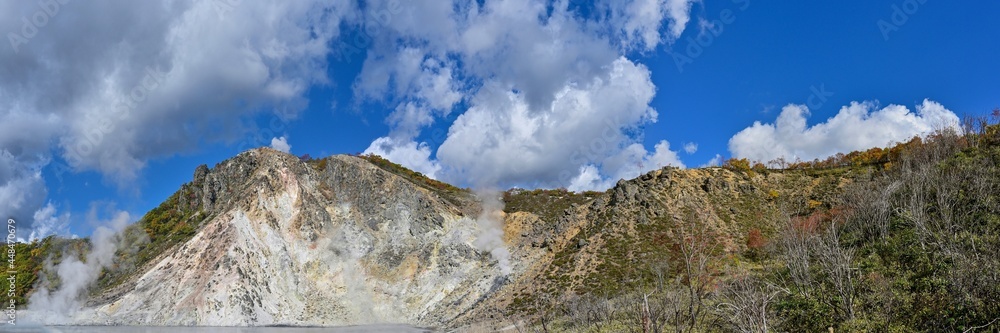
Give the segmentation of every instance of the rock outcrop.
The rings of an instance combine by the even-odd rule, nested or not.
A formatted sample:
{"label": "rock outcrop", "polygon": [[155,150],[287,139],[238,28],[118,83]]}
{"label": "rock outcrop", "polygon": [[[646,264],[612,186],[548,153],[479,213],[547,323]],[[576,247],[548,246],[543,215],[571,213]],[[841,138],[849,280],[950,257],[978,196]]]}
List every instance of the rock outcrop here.
{"label": "rock outcrop", "polygon": [[462,214],[470,207],[456,207],[436,194],[354,156],[332,156],[319,164],[302,162],[296,157],[265,148],[247,151],[210,169],[198,167],[193,181],[181,189],[194,194],[181,202],[181,206],[199,208],[204,219],[194,236],[157,257],[127,283],[132,288],[120,288],[77,316],[82,324],[165,325],[348,325],[391,322],[428,326],[443,325],[474,307],[507,280],[489,253],[472,246],[479,232],[475,217]]}

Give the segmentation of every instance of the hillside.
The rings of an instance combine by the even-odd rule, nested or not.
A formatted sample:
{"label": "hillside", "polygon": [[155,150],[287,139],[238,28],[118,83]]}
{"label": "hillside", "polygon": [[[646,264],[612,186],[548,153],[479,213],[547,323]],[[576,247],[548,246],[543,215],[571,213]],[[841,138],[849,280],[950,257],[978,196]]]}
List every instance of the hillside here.
{"label": "hillside", "polygon": [[521,280],[506,287],[478,317],[498,318],[497,328],[529,316],[532,320],[526,327],[539,331],[639,332],[680,331],[827,331],[958,331],[995,330],[1000,319],[1000,278],[995,274],[1000,266],[1000,185],[1000,126],[983,124],[962,134],[940,133],[924,140],[916,139],[889,149],[875,149],[775,170],[733,159],[722,168],[657,170],[636,179],[620,182],[605,194],[554,215],[550,210],[513,212],[507,228],[537,223],[558,231],[554,238],[532,239],[532,232],[507,236],[526,240],[538,249],[533,264]]}
{"label": "hillside", "polygon": [[[502,210],[467,191],[428,178],[375,156],[339,156],[304,160],[266,148],[248,151],[212,167],[198,167],[191,182],[123,232],[114,267],[107,268],[86,296],[86,309],[74,314],[72,323],[148,325],[345,325],[382,322],[481,330],[509,327],[550,331],[823,331],[830,327],[840,330],[899,331],[955,331],[989,327],[1000,314],[1000,277],[1000,206],[996,191],[1000,182],[1000,135],[995,125],[905,143],[888,150],[879,149],[772,169],[735,159],[718,168],[654,170],[635,179],[620,181],[606,192],[573,193],[562,190],[511,190],[501,194]],[[57,276],[40,268],[52,254],[87,252],[87,243],[50,239],[26,246],[24,262],[58,287]],[[492,231],[489,217],[501,219]]]}
{"label": "hillside", "polygon": [[604,194],[573,194],[560,191],[518,191],[508,195],[510,201],[538,202],[540,194],[561,199],[544,206],[548,208],[508,206],[507,239],[531,265],[520,280],[506,286],[479,312],[468,318],[499,317],[509,321],[528,316],[538,321],[576,321],[580,318],[565,318],[572,306],[590,298],[617,300],[629,297],[631,293],[683,275],[676,263],[684,261],[684,246],[693,246],[716,261],[700,269],[724,280],[717,270],[759,250],[762,245],[754,243],[754,235],[763,239],[775,235],[784,225],[779,221],[792,215],[806,215],[832,207],[835,195],[854,179],[864,175],[867,169],[845,170],[819,176],[800,171],[775,171],[763,173],[750,173],[722,168],[688,169],[664,168],[631,180],[622,181]]}
{"label": "hillside", "polygon": [[326,159],[324,168],[269,149],[257,149],[243,153],[212,168],[198,167],[193,180],[123,233],[123,245],[119,253],[118,265],[107,270],[89,296],[86,309],[74,315],[73,324],[171,325],[344,325],[381,322],[399,322],[430,326],[440,325],[472,306],[502,280],[495,262],[471,245],[477,231],[475,222],[461,213],[471,208],[456,206],[435,193],[357,157],[336,156]]}

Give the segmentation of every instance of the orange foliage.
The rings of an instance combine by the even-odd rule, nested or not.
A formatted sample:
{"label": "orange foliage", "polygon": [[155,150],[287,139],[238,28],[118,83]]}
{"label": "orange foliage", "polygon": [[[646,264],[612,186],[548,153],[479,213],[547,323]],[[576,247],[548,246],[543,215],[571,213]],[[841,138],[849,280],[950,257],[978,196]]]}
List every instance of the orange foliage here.
{"label": "orange foliage", "polygon": [[817,233],[822,225],[829,220],[828,212],[818,210],[807,216],[796,216],[791,219],[792,228],[804,234],[813,234]]}
{"label": "orange foliage", "polygon": [[845,222],[847,216],[853,212],[846,206],[836,206],[826,210],[816,210],[811,214],[804,216],[796,216],[791,219],[791,227],[803,234],[815,234],[832,223],[836,223],[840,224]]}
{"label": "orange foliage", "polygon": [[767,241],[759,229],[754,228],[749,231],[746,244],[749,249],[753,250],[762,249],[766,245]]}
{"label": "orange foliage", "polygon": [[[864,151],[855,151],[847,154],[839,153],[824,160],[816,159],[812,161],[797,161],[787,165],[787,169],[822,169],[844,167],[874,166],[887,167],[892,165],[891,162],[899,159],[903,152],[922,147],[926,144],[920,137],[914,137],[909,141],[904,143],[900,143],[890,148],[875,147]],[[938,139],[938,136],[932,136],[927,140],[933,140]]]}
{"label": "orange foliage", "polygon": [[738,159],[734,158],[730,158],[723,163],[722,167],[732,171],[743,172],[751,175],[755,174],[751,166],[751,162],[745,158]]}

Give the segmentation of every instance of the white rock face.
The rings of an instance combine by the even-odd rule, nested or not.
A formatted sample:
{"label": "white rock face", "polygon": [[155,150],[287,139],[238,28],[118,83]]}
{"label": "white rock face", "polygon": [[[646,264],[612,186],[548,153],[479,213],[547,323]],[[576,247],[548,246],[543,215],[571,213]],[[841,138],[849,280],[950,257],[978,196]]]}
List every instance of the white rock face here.
{"label": "white rock face", "polygon": [[323,170],[306,165],[292,156],[265,149],[249,151],[219,165],[205,175],[200,194],[207,217],[193,238],[156,258],[134,281],[134,288],[106,298],[105,302],[76,315],[79,324],[256,326],[261,325],[349,325],[379,323],[401,323],[425,326],[440,326],[468,311],[507,280],[488,253],[474,248],[477,224],[463,209],[428,190],[353,156],[332,156]]}

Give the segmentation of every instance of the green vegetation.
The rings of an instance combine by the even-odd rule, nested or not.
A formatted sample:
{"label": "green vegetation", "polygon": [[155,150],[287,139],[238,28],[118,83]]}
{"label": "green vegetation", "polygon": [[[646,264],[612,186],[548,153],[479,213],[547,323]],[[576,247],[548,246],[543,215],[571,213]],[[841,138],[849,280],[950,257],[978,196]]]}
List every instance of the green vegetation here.
{"label": "green vegetation", "polygon": [[[635,203],[656,213],[624,219],[621,206],[595,212],[564,247],[552,250],[552,260],[532,284],[538,289],[514,293],[509,312],[530,317],[545,331],[636,332],[726,332],[730,331],[759,332],[873,331],[884,332],[995,331],[1000,329],[1000,169],[1000,125],[981,122],[962,133],[942,132],[924,139],[914,139],[891,148],[841,154],[822,161],[787,163],[772,160],[772,169],[745,159],[727,161],[722,167],[738,174],[706,180],[697,194],[662,189]],[[121,284],[157,256],[190,239],[206,219],[195,191],[201,184],[188,184],[124,231],[116,265],[104,271],[95,291]],[[30,244],[15,244],[17,280],[15,301],[23,305],[37,282],[44,279],[57,288],[60,281],[43,269],[48,264],[58,264],[64,254],[82,255],[88,251],[86,241],[49,238]],[[589,204],[605,193],[515,189],[504,192],[505,212],[531,212],[548,225],[556,226],[572,206]],[[365,160],[460,205],[468,196],[468,192],[405,168],[376,155],[364,155]],[[326,169],[328,159],[302,159],[320,172]],[[660,214],[667,202],[676,206]]]}
{"label": "green vegetation", "polygon": [[122,233],[122,237],[113,267],[105,269],[98,281],[95,292],[124,282],[141,267],[178,244],[183,244],[193,237],[206,217],[200,209],[199,204],[189,205],[181,204],[181,196],[186,196],[189,200],[197,200],[192,184],[186,184],[182,189],[174,194],[158,206],[150,211],[136,223],[128,226]]}
{"label": "green vegetation", "polygon": [[300,159],[316,170],[320,172],[325,171],[328,163],[328,158],[313,159],[307,154],[300,157]]}
{"label": "green vegetation", "polygon": [[746,174],[751,177],[752,177],[760,173],[765,173],[768,169],[761,163],[755,163],[751,164],[749,160],[745,158],[739,159],[732,158],[724,162],[722,166],[724,168],[736,172],[741,172]]}
{"label": "green vegetation", "polygon": [[503,192],[503,200],[505,204],[504,213],[510,213],[520,211],[533,213],[548,223],[555,223],[564,214],[566,210],[576,205],[580,205],[588,202],[603,193],[600,192],[588,191],[580,193],[571,192],[564,189],[555,189],[551,190],[539,189],[532,190],[514,189]]}
{"label": "green vegetation", "polygon": [[48,265],[58,265],[61,261],[64,253],[84,253],[87,249],[87,243],[81,239],[64,239],[51,236],[41,240],[29,243],[14,243],[15,256],[13,269],[6,265],[6,270],[14,271],[16,280],[13,299],[19,309],[26,305],[29,298],[37,283],[43,279],[48,281],[50,287],[57,288],[61,282],[55,274],[44,269]]}
{"label": "green vegetation", "polygon": [[[180,196],[186,196],[190,201],[195,198],[192,185],[187,184],[160,205],[149,212],[136,223],[128,226],[122,233],[113,266],[104,270],[91,292],[97,292],[124,282],[146,264],[175,245],[183,243],[193,237],[205,217],[198,206],[181,204]],[[47,260],[52,268],[59,264],[63,255],[70,254],[78,255],[82,261],[90,249],[87,239],[65,239],[49,237],[37,242],[15,244],[16,255],[17,287],[15,301],[23,305],[44,274],[50,289],[57,289],[59,285],[58,278],[52,269],[45,269]]]}
{"label": "green vegetation", "polygon": [[463,199],[469,195],[469,190],[465,189],[461,189],[446,183],[429,178],[419,172],[413,171],[375,154],[358,155],[356,156],[366,160],[378,167],[382,169],[402,177],[415,184],[436,193],[444,199],[459,207],[464,206]]}
{"label": "green vegetation", "polygon": [[[700,211],[635,225],[635,232],[609,231],[603,223],[614,221],[614,216],[601,217],[555,256],[536,294],[516,294],[511,311],[532,316],[538,329],[547,331],[630,332],[693,331],[791,332],[860,331],[897,332],[996,331],[1000,325],[1000,207],[1000,126],[983,122],[961,134],[943,132],[925,139],[915,139],[888,149],[874,149],[807,163],[784,164],[784,168],[768,169],[745,160],[731,160],[723,167],[753,177],[764,173],[784,176],[770,179],[756,199],[708,198],[722,219],[731,219],[745,235],[742,252],[720,251],[723,237],[706,227]],[[603,231],[604,244],[596,253],[598,265],[580,280],[569,276],[583,253],[575,242]],[[814,178],[808,193],[795,193],[797,177]],[[763,201],[778,206],[783,216],[744,214],[768,210]],[[733,214],[725,214],[725,207],[732,207]]]}

